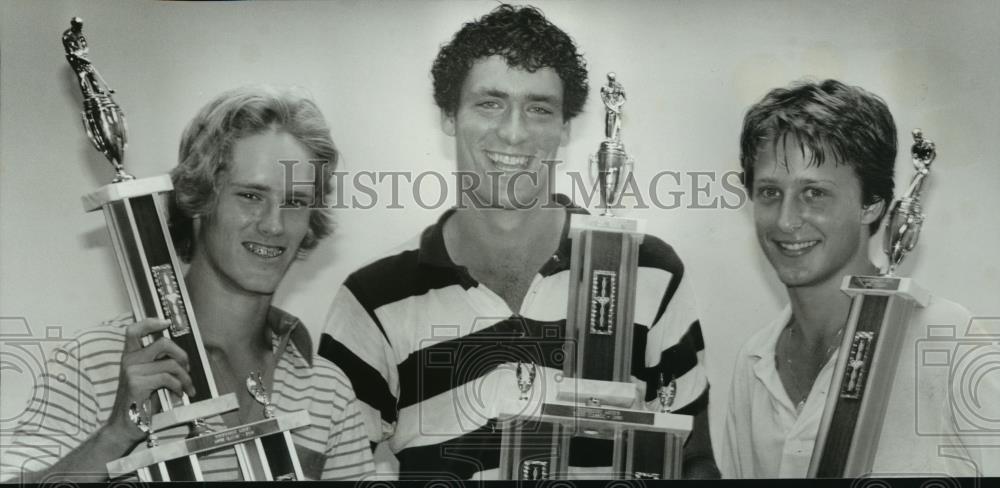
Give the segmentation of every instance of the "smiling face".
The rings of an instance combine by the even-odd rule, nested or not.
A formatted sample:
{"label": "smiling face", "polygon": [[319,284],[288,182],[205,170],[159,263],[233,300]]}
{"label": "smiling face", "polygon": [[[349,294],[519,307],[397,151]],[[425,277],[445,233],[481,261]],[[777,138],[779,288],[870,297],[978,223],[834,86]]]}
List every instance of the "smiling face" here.
{"label": "smiling face", "polygon": [[[196,230],[197,242],[191,262],[192,273],[213,276],[226,288],[240,293],[269,295],[273,293],[293,260],[309,227],[310,207],[314,199],[313,166],[306,163],[314,157],[301,143],[285,132],[269,131],[238,140],[232,147],[232,162],[228,171],[221,176],[214,210],[201,218]],[[293,168],[294,194],[285,195],[285,166],[278,161],[300,161]]]}
{"label": "smiling face", "polygon": [[455,137],[458,172],[473,175],[478,183],[474,192],[478,200],[485,206],[510,209],[536,204],[549,190],[548,168],[542,162],[554,159],[560,146],[568,141],[569,123],[563,120],[563,85],[558,75],[552,68],[543,68],[533,72],[509,67],[503,57],[493,56],[476,61],[465,78],[456,113],[442,116],[442,127],[445,133]]}
{"label": "smiling face", "polygon": [[754,167],[753,188],[754,219],[759,243],[782,283],[789,287],[804,287],[828,284],[838,287],[844,275],[866,273],[870,266],[867,254],[868,224],[879,217],[881,202],[863,208],[860,182],[852,168],[829,159],[820,166],[812,164],[809,150],[801,150],[797,142],[790,139],[781,149],[769,144],[759,151]]}

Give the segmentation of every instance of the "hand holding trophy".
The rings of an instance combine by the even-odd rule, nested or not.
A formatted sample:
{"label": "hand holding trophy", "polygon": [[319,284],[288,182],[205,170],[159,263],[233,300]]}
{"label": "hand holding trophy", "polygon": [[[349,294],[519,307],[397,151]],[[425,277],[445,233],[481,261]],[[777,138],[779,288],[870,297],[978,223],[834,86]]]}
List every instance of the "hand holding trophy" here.
{"label": "hand holding trophy", "polygon": [[[220,395],[209,364],[180,264],[169,233],[163,197],[169,197],[173,186],[169,175],[137,179],[125,171],[123,163],[127,139],[124,114],[112,98],[112,91],[91,62],[81,19],[74,18],[62,37],[66,57],[79,82],[83,97],[83,122],[90,141],[114,166],[115,176],[111,183],[84,197],[86,211],[103,210],[136,321],[125,334],[139,335],[127,340],[124,363],[139,356],[155,356],[157,345],[168,344],[183,351],[169,356],[186,359],[192,390],[173,393],[164,387],[156,390],[155,398],[116,398],[116,410],[123,412],[135,426],[132,432],[146,434],[148,443],[130,454],[106,464],[111,479],[136,473],[141,481],[204,481],[198,454],[219,449],[234,448],[243,480],[303,479],[302,470],[289,430],[310,424],[309,414],[304,410],[281,416],[274,416],[259,373],[254,379],[252,394],[265,401],[265,419],[213,432],[204,419],[237,409],[239,405],[234,393]],[[188,425],[188,438],[168,442],[159,441],[156,432],[179,425]],[[159,385],[149,385],[146,389],[119,388],[118,394],[142,396]],[[155,318],[165,324],[153,330],[141,326]]]}

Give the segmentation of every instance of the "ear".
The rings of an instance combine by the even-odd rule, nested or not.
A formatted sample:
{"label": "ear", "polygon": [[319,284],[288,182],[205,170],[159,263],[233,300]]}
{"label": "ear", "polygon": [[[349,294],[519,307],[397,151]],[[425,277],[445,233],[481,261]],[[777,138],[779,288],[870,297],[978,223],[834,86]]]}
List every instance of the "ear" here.
{"label": "ear", "polygon": [[568,120],[563,123],[562,131],[561,132],[560,147],[566,147],[570,139],[571,131],[571,122]]}
{"label": "ear", "polygon": [[879,199],[868,205],[862,206],[862,211],[861,220],[864,225],[867,225],[877,220],[882,215],[886,205],[886,201]]}
{"label": "ear", "polygon": [[442,131],[449,136],[455,137],[456,132],[455,115],[451,115],[447,114],[444,110],[440,110],[440,120]]}

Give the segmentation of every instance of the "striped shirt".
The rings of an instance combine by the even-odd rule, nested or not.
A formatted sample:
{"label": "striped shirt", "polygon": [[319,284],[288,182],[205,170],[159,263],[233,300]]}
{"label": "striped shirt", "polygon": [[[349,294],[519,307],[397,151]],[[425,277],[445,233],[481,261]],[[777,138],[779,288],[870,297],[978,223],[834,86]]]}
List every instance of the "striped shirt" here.
{"label": "striped shirt", "polygon": [[[444,244],[443,225],[455,210],[450,210],[411,243],[351,274],[335,296],[320,343],[319,354],[334,361],[350,377],[365,414],[370,439],[375,444],[386,440],[398,459],[401,478],[457,477],[468,478],[498,467],[500,436],[496,420],[500,403],[520,396],[516,373],[518,361],[540,365],[533,389],[557,382],[561,375],[568,299],[571,243],[566,222],[560,247],[535,275],[519,311],[513,311],[499,295],[474,280],[465,268],[452,262]],[[659,377],[676,378],[674,413],[693,415],[707,410],[708,384],[702,363],[704,347],[689,280],[683,280],[684,267],[671,247],[653,236],[646,236],[639,250],[633,341],[633,378],[645,387],[645,400],[655,401]],[[611,459],[609,442],[576,439],[570,452],[592,454],[592,459],[570,458],[573,466],[603,466]],[[571,213],[585,213],[560,195],[557,200]]]}
{"label": "striped shirt", "polygon": [[[26,422],[18,426],[0,464],[0,479],[13,480],[23,471],[38,471],[48,468],[82,443],[108,421],[116,396],[121,359],[125,343],[124,329],[133,321],[131,316],[85,331],[53,352],[33,397]],[[270,307],[267,322],[272,331],[272,347],[278,360],[275,369],[271,398],[277,416],[303,410],[308,411],[312,423],[291,432],[305,477],[313,479],[358,479],[375,472],[358,402],[348,380],[339,368],[323,358],[313,359],[308,332],[298,319],[275,307]],[[199,455],[199,461],[205,480],[240,480],[235,453],[231,447]],[[182,425],[156,433],[161,445],[187,436],[188,427]],[[227,428],[220,415],[206,419],[208,426],[217,431]],[[287,344],[282,353],[276,350],[283,343]],[[135,449],[146,449],[145,442]]]}

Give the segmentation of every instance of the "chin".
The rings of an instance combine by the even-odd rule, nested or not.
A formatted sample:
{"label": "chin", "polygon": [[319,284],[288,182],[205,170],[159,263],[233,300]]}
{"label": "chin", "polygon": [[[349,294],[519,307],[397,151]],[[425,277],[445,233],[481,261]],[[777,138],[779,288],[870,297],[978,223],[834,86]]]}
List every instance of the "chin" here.
{"label": "chin", "polygon": [[822,276],[817,273],[806,270],[797,270],[793,271],[778,272],[779,280],[788,288],[792,288],[816,286],[826,283],[830,280],[833,275],[828,275]]}
{"label": "chin", "polygon": [[273,277],[248,277],[242,280],[234,280],[234,283],[239,289],[251,294],[264,295],[273,295],[277,289],[280,282],[280,280],[273,279]]}
{"label": "chin", "polygon": [[245,288],[249,293],[264,296],[271,296],[276,292],[277,288],[276,286],[274,287],[261,287]]}

